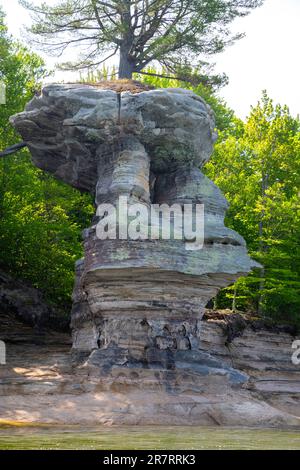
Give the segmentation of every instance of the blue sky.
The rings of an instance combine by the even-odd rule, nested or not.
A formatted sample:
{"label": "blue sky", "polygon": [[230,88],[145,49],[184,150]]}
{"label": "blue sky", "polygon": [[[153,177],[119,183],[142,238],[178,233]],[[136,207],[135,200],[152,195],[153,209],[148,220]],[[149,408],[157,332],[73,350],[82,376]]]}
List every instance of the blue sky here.
{"label": "blue sky", "polygon": [[[219,93],[242,119],[249,113],[250,105],[255,105],[261,95],[261,90],[266,89],[271,97],[277,102],[288,105],[294,115],[300,114],[300,0],[265,0],[264,5],[251,13],[248,17],[236,20],[232,25],[232,31],[246,32],[246,37],[227,49],[222,53],[212,59],[216,64],[216,71],[226,73],[229,78],[229,85],[223,88]],[[26,11],[18,5],[18,0],[0,0],[2,6],[7,14],[7,20],[10,32],[22,40],[22,25],[30,23],[30,18]],[[55,78],[59,80],[69,80],[66,75],[59,73]],[[50,67],[56,62],[53,58],[45,57]],[[43,0],[47,3],[56,3],[55,0]]]}

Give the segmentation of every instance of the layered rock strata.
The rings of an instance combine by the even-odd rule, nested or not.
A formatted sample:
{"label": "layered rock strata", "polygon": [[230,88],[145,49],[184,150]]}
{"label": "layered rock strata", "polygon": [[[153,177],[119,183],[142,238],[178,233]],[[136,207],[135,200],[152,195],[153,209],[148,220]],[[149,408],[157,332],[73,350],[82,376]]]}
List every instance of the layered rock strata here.
{"label": "layered rock strata", "polygon": [[[28,146],[35,164],[76,188],[91,192],[95,197],[96,207],[109,203],[118,206],[121,196],[127,200],[129,209],[137,203],[148,209],[153,205],[176,204],[181,208],[186,204],[204,204],[204,244],[202,249],[195,249],[193,240],[187,238],[166,240],[160,236],[154,239],[98,239],[97,224],[102,217],[95,217],[92,226],[84,232],[84,258],[77,263],[72,316],[73,350],[79,360],[86,359],[103,374],[111,375],[114,368],[121,370],[135,369],[141,380],[145,379],[145,370],[160,368],[171,373],[164,376],[167,385],[175,371],[188,371],[197,377],[191,381],[196,383],[209,373],[225,375],[233,385],[244,383],[247,378],[199,350],[201,337],[200,323],[205,305],[220,289],[232,283],[240,276],[248,273],[255,264],[248,256],[244,240],[240,235],[224,226],[224,219],[227,203],[221,191],[199,170],[210,157],[216,137],[213,113],[202,99],[189,91],[178,89],[164,89],[145,91],[135,94],[128,92],[119,93],[90,86],[76,85],[52,85],[45,87],[40,97],[35,97],[27,106],[24,112],[13,117],[12,122]],[[153,227],[152,221],[147,219],[146,226],[148,233]],[[117,228],[121,226],[120,216],[116,221]]]}
{"label": "layered rock strata", "polygon": [[[206,370],[206,374],[195,383],[196,372],[191,373],[187,365],[185,371],[155,370],[156,376],[148,369],[143,369],[143,379],[139,381],[137,369],[115,366],[109,377],[99,373],[99,366],[87,362],[80,367],[72,365],[70,352],[70,337],[60,333],[46,332],[42,335],[36,330],[18,323],[14,317],[0,315],[0,339],[7,343],[7,366],[0,365],[0,425],[19,422],[25,423],[80,424],[84,426],[105,424],[146,425],[198,425],[286,427],[293,426],[300,428],[300,366],[294,365],[291,360],[293,340],[300,339],[282,331],[273,331],[265,328],[255,329],[250,324],[228,345],[222,322],[213,320],[201,322],[200,352],[212,354],[216,362],[221,361],[240,374],[249,374],[249,382],[242,387],[232,387],[224,369],[223,374],[212,374],[212,368]],[[165,385],[165,377],[177,374],[175,388],[170,377],[168,389]]]}

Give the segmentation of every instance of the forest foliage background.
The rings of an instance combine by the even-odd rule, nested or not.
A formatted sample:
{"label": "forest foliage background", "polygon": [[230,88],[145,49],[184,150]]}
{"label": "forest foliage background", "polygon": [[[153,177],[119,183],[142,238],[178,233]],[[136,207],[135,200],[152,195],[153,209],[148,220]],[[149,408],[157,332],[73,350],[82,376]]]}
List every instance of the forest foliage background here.
{"label": "forest foliage background", "polygon": [[[240,233],[246,240],[251,256],[263,265],[263,269],[257,269],[247,277],[242,278],[234,285],[222,290],[214,301],[214,308],[229,308],[250,313],[270,321],[300,324],[300,120],[292,116],[286,106],[277,105],[263,92],[260,102],[251,109],[245,122],[238,119],[212,89],[203,85],[194,86],[178,80],[136,75],[137,79],[157,87],[182,87],[191,89],[206,100],[214,110],[219,137],[212,157],[203,170],[222,190],[231,205],[226,217],[226,224]],[[47,301],[69,314],[74,277],[74,262],[82,256],[81,231],[89,225],[94,211],[91,195],[80,193],[33,166],[28,150],[23,150],[14,155],[0,159],[0,268],[19,278],[24,279],[43,291]],[[11,38],[6,28],[4,15],[0,12],[0,80],[6,84],[6,105],[0,105],[0,150],[19,141],[19,137],[9,123],[10,116],[23,110],[25,105],[39,88],[41,80],[48,74],[42,59]],[[99,78],[89,75],[88,81]]]}

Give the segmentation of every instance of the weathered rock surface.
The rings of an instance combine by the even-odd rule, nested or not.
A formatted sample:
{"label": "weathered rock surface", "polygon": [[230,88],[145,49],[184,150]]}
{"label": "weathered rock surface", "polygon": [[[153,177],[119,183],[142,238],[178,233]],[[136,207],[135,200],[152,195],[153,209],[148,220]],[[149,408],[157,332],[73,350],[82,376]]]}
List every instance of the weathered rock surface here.
{"label": "weathered rock surface", "polygon": [[[224,219],[227,203],[221,192],[199,169],[210,157],[215,138],[213,113],[203,100],[189,91],[178,89],[152,90],[134,94],[78,85],[51,85],[44,89],[41,97],[32,99],[24,112],[13,117],[12,122],[27,144],[36,165],[75,187],[93,193],[97,207],[104,203],[118,204],[120,196],[127,197],[129,209],[137,202],[147,209],[151,204],[186,205],[204,204],[204,244],[202,249],[191,249],[194,240],[180,239],[118,239],[102,240],[96,235],[99,217],[95,217],[92,227],[84,231],[84,259],[77,262],[72,317],[73,343],[73,360],[82,365],[108,389],[131,388],[155,390],[158,385],[185,394],[189,390],[210,390],[219,385],[234,390],[247,382],[248,376],[201,349],[201,320],[205,305],[223,287],[229,285],[256,265],[248,256],[244,240],[240,235],[224,226]],[[145,225],[149,231],[156,225],[149,219]],[[116,225],[122,225],[119,217]]]}
{"label": "weathered rock surface", "polygon": [[[42,294],[38,289],[34,288],[28,283],[15,279],[0,269],[0,316],[8,319],[13,317],[23,322],[28,325],[41,329],[48,327],[61,330],[68,330],[68,320],[63,314],[47,304]],[[12,327],[11,332],[11,336],[18,334]]]}
{"label": "weathered rock surface", "polygon": [[13,117],[12,122],[18,130],[29,147],[35,164],[39,167],[54,174],[59,178],[73,186],[93,192],[103,167],[114,164],[113,154],[122,148],[122,139],[137,138],[151,156],[153,171],[170,171],[170,163],[183,162],[201,165],[209,159],[215,138],[213,114],[202,99],[189,91],[180,89],[167,89],[146,91],[133,95],[127,92],[119,94],[114,91],[98,89],[92,86],[72,85],[51,85],[44,88],[41,97],[34,98],[26,107],[26,111]]}
{"label": "weathered rock surface", "polygon": [[15,315],[27,323],[33,326],[40,326],[44,324],[49,320],[50,310],[48,306],[43,302],[41,294],[35,289],[25,285],[25,284],[14,279],[3,271],[0,271],[0,315],[8,312],[9,313],[13,312]]}
{"label": "weathered rock surface", "polygon": [[[255,331],[249,326],[230,343],[230,347],[226,346],[227,339],[220,321],[202,321],[200,349],[197,361],[198,373],[190,374],[182,361],[183,368],[171,370],[162,366],[152,369],[142,369],[139,376],[136,369],[115,364],[109,374],[99,374],[98,360],[95,366],[90,358],[79,367],[72,362],[70,352],[70,337],[57,333],[40,334],[35,330],[20,323],[12,325],[0,316],[0,339],[7,340],[7,366],[0,366],[0,422],[18,421],[28,423],[89,424],[147,424],[184,425],[188,424],[229,426],[300,427],[300,368],[291,363],[291,344],[295,337],[283,332],[275,333],[265,329]],[[249,381],[241,388],[230,384],[231,373],[249,374]],[[11,327],[19,333],[11,340]],[[223,370],[218,369],[220,361],[226,365]],[[219,373],[211,373],[216,364]],[[100,349],[94,352],[99,355]]]}

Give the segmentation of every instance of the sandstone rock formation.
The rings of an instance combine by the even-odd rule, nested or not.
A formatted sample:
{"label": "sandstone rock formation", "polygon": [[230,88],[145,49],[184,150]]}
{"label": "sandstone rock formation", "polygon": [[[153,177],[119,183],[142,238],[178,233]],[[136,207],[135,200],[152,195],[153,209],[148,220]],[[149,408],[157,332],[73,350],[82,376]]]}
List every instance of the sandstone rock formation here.
{"label": "sandstone rock formation", "polygon": [[249,376],[249,381],[242,388],[232,387],[224,375],[205,374],[197,384],[191,382],[196,374],[187,369],[184,373],[178,371],[176,387],[172,386],[172,376],[177,372],[171,370],[163,372],[170,375],[169,385],[166,389],[162,370],[156,369],[156,376],[148,369],[144,369],[143,381],[139,380],[136,369],[122,367],[123,373],[119,375],[115,367],[110,376],[91,374],[91,367],[86,362],[82,367],[72,366],[70,353],[70,337],[60,333],[49,332],[41,336],[36,330],[18,323],[13,319],[0,316],[0,338],[7,343],[7,366],[0,366],[0,424],[12,422],[65,424],[98,425],[104,424],[149,425],[200,425],[284,427],[300,427],[300,368],[291,362],[292,342],[299,338],[283,332],[264,329],[254,330],[251,324],[247,325],[240,336],[227,345],[221,321],[202,319],[199,352],[213,354],[216,361],[220,361]]}
{"label": "sandstone rock formation", "polygon": [[127,92],[119,93],[90,86],[76,85],[51,85],[44,88],[42,95],[33,99],[24,112],[13,117],[12,122],[28,146],[35,164],[72,186],[94,193],[97,208],[102,203],[118,204],[119,196],[126,196],[130,206],[138,202],[148,209],[151,204],[205,204],[204,247],[198,250],[185,249],[193,243],[186,239],[162,239],[138,240],[126,239],[102,240],[97,237],[96,225],[100,218],[95,217],[92,227],[84,231],[84,259],[77,263],[72,317],[73,347],[78,363],[84,359],[93,373],[107,377],[107,383],[135,380],[141,384],[158,383],[153,374],[160,375],[159,383],[180,391],[183,379],[193,387],[200,387],[211,380],[220,383],[220,377],[234,387],[247,382],[247,376],[199,349],[201,338],[201,320],[205,305],[223,287],[227,286],[256,265],[248,256],[244,240],[240,235],[224,226],[224,219],[227,203],[219,189],[201,172],[200,167],[210,158],[216,137],[213,113],[203,100],[190,91],[179,89],[164,89],[145,91],[134,94]]}

